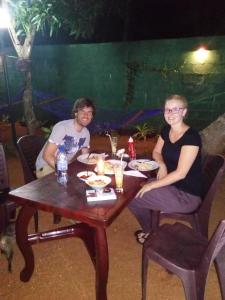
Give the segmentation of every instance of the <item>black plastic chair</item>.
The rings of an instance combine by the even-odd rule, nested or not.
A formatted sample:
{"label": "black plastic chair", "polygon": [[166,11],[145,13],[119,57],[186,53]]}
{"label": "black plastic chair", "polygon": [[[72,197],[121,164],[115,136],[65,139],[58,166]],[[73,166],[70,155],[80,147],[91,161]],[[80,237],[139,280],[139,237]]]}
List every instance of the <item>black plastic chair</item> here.
{"label": "black plastic chair", "polygon": [[225,277],[225,220],[221,221],[209,242],[207,239],[198,232],[180,223],[171,224],[165,224],[156,229],[150,234],[143,247],[142,262],[142,300],[146,300],[146,286],[149,260],[156,262],[167,270],[179,276],[182,281],[185,293],[186,300],[204,300],[205,287],[209,268],[214,260],[221,290],[222,299],[225,300],[225,286],[224,288]]}
{"label": "black plastic chair", "polygon": [[[26,135],[21,137],[20,137],[17,142],[17,147],[23,170],[24,178],[25,183],[28,183],[36,179],[37,179],[36,174],[36,165],[35,167],[36,160],[38,156],[46,141],[45,137],[44,136],[32,135]],[[60,216],[54,214],[53,216],[54,220],[53,219],[54,224],[58,224],[60,222],[61,218]],[[37,232],[38,228],[38,212],[36,212],[34,216],[35,220],[35,229]]]}
{"label": "black plastic chair", "polygon": [[203,193],[202,202],[198,209],[193,212],[188,214],[178,213],[167,213],[156,211],[152,211],[152,228],[154,229],[158,227],[160,222],[160,219],[165,218],[172,218],[178,220],[182,220],[190,223],[192,227],[203,235],[208,238],[208,228],[211,209],[214,198],[220,183],[221,183],[225,169],[225,158],[221,155],[207,155],[204,161],[203,170]]}
{"label": "black plastic chair", "polygon": [[[20,137],[17,142],[17,145],[19,157],[21,162],[24,176],[24,180],[26,184],[36,179],[35,169],[35,163],[38,155],[44,145],[46,141],[44,137],[42,136],[30,135],[27,135]],[[38,229],[38,213],[37,211],[34,215],[35,225],[35,230],[37,233]]]}
{"label": "black plastic chair", "polygon": [[47,140],[43,137],[45,136],[31,135],[27,135],[20,137],[17,142],[18,151],[19,155],[22,165],[25,183],[28,183],[36,179],[36,168],[35,166],[36,160],[38,156],[46,141]]}
{"label": "black plastic chair", "polygon": [[0,233],[6,233],[8,226],[10,223],[11,218],[15,216],[15,212],[17,207],[19,207],[13,202],[8,200],[8,194],[10,190],[9,179],[7,166],[5,154],[4,149],[2,144],[0,142]]}

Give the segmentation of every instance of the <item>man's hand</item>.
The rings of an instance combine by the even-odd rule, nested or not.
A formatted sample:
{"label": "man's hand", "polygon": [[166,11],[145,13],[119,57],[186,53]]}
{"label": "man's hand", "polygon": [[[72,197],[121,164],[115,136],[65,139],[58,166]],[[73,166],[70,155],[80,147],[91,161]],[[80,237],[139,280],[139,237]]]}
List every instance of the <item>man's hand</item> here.
{"label": "man's hand", "polygon": [[90,149],[87,147],[85,147],[81,149],[81,153],[84,154],[85,154],[89,153]]}

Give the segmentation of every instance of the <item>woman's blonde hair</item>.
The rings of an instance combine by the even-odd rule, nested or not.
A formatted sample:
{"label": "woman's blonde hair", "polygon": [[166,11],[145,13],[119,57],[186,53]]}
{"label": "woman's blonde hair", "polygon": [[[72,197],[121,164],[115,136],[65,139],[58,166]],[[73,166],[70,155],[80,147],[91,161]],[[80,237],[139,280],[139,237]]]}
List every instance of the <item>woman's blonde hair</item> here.
{"label": "woman's blonde hair", "polygon": [[181,102],[182,104],[183,102],[184,108],[188,108],[188,104],[187,100],[184,96],[176,94],[172,94],[174,95],[171,95],[166,98],[164,103],[166,104],[167,101],[173,100],[177,100]]}

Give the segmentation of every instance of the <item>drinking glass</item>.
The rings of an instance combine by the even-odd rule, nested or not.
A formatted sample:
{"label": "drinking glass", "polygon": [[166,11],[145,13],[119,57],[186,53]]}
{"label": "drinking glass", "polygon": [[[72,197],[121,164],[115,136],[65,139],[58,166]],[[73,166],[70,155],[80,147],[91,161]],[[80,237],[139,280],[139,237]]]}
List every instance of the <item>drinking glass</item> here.
{"label": "drinking glass", "polygon": [[103,157],[99,157],[97,161],[97,174],[100,175],[104,175],[104,164],[105,162]]}
{"label": "drinking glass", "polygon": [[114,166],[114,172],[115,176],[116,190],[117,192],[122,193],[123,191],[123,166],[120,164]]}
{"label": "drinking glass", "polygon": [[116,136],[112,136],[110,142],[111,140],[111,147],[112,153],[112,157],[115,157],[116,156],[117,146],[118,138]]}

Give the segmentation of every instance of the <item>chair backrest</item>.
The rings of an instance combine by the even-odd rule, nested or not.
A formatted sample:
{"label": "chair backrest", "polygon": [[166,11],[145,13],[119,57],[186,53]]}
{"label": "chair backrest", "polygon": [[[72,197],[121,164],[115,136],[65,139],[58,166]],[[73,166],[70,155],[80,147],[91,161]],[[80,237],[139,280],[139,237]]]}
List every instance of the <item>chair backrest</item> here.
{"label": "chair backrest", "polygon": [[[218,154],[214,155],[207,155],[203,168],[203,186],[202,203],[198,211],[199,224],[201,226],[206,223],[208,224],[209,219],[211,210],[212,203],[219,185],[221,182],[225,169],[225,160],[223,156]],[[205,229],[201,228],[203,233],[205,231],[206,236],[208,236],[208,225]]]}
{"label": "chair backrest", "polygon": [[213,234],[208,244],[206,251],[205,251],[201,261],[200,267],[205,268],[203,269],[208,270],[211,264],[214,260],[225,244],[225,220],[221,220]]}
{"label": "chair backrest", "polygon": [[209,199],[213,198],[215,194],[219,184],[221,182],[225,169],[225,159],[222,155],[216,154],[218,155],[208,155],[205,163],[203,167],[203,204],[204,206],[204,202],[209,202]]}
{"label": "chair backrest", "polygon": [[21,137],[20,137],[17,142],[19,156],[21,161],[23,170],[25,183],[28,183],[36,179],[35,170],[35,165],[37,157],[44,145],[46,141],[46,140],[43,136],[31,135],[26,135]]}
{"label": "chair backrest", "polygon": [[7,167],[5,154],[4,149],[2,144],[0,142],[0,189],[1,193],[3,193],[8,192],[10,188],[9,187],[9,180],[8,171]]}

